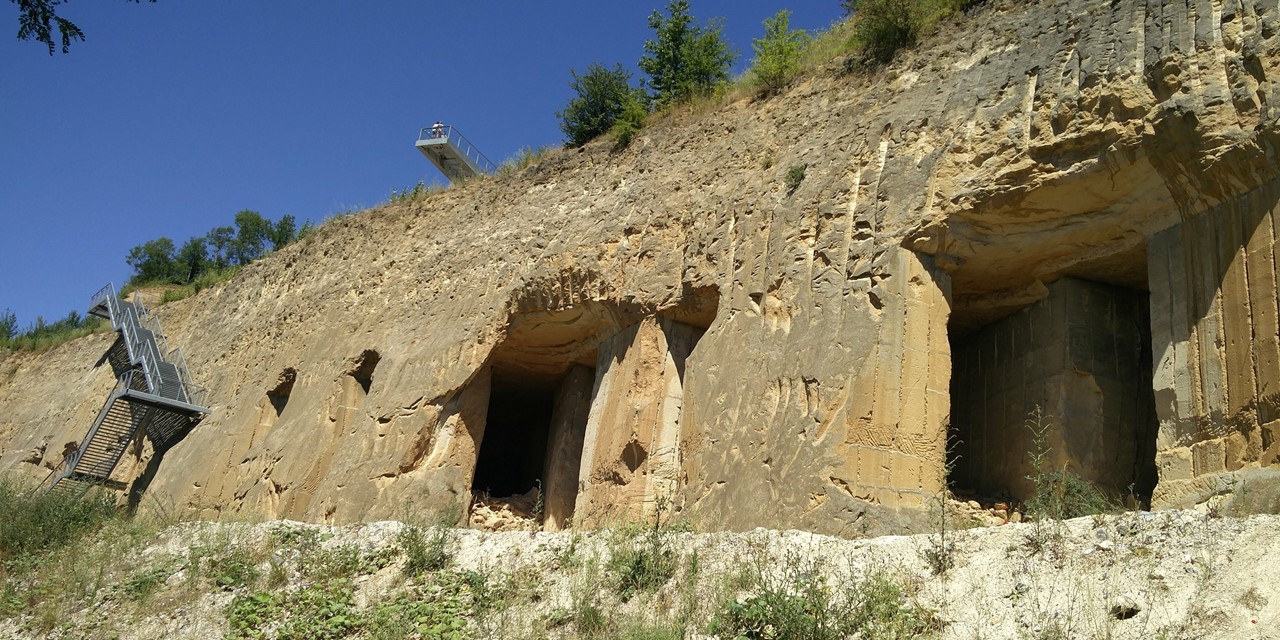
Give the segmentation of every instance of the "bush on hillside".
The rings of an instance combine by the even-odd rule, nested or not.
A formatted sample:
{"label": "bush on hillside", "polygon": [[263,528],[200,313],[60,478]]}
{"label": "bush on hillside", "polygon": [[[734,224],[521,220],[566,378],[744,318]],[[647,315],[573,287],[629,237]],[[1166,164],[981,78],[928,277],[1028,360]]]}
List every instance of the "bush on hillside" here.
{"label": "bush on hillside", "polygon": [[4,313],[0,313],[0,346],[7,344],[10,339],[14,337],[17,331],[17,323],[16,314],[11,310],[6,309]]}
{"label": "bush on hillside", "polygon": [[25,565],[37,555],[70,543],[96,530],[118,513],[113,501],[97,491],[81,496],[67,492],[36,493],[30,485],[10,477],[0,476],[0,568],[6,572]]}
{"label": "bush on hillside", "polygon": [[764,38],[753,40],[754,58],[751,71],[762,93],[772,93],[786,85],[800,69],[802,55],[810,40],[809,34],[802,30],[790,30],[789,25],[790,11],[782,9],[775,16],[764,21],[765,33]]}
{"label": "bush on hillside", "polygon": [[898,51],[914,45],[920,34],[946,16],[974,5],[982,0],[842,0],[842,6],[854,16],[854,39],[861,47],[866,58],[879,63],[888,63]]}
{"label": "bush on hillside", "polygon": [[65,318],[49,324],[40,316],[26,328],[19,331],[16,327],[16,317],[10,312],[0,316],[0,347],[36,351],[41,351],[64,342],[100,331],[109,326],[102,320],[93,316],[83,316],[72,310]]}
{"label": "bush on hillside", "polygon": [[274,222],[255,211],[243,210],[235,215],[234,226],[222,226],[213,228],[203,236],[192,237],[178,250],[169,238],[158,238],[132,248],[125,261],[135,271],[129,282],[133,286],[158,282],[184,284],[195,282],[205,273],[245,265],[301,237],[308,229],[308,224],[298,229],[294,215],[286,215]]}
{"label": "bush on hillside", "polygon": [[582,75],[572,69],[570,85],[575,94],[563,110],[557,112],[561,129],[567,137],[569,147],[580,146],[611,130],[624,115],[639,109],[642,113],[646,111],[640,92],[630,85],[630,75],[618,64],[611,70],[593,62]]}
{"label": "bush on hillside", "polygon": [[612,127],[610,132],[618,148],[626,148],[643,126],[648,113],[646,106],[642,102],[643,94],[637,91],[624,107],[622,112]]}

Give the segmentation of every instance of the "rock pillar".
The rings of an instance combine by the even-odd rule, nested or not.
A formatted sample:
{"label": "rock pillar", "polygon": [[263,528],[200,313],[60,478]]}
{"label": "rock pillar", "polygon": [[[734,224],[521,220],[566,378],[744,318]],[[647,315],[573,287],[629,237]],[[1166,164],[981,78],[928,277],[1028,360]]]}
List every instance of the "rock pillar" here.
{"label": "rock pillar", "polygon": [[593,369],[575,364],[557,389],[551,421],[544,475],[544,529],[550,531],[562,530],[573,516],[577,493],[583,445],[591,403],[591,395],[595,378]]}
{"label": "rock pillar", "polygon": [[650,516],[658,501],[673,498],[680,470],[679,451],[684,365],[701,331],[690,326],[660,318],[649,318],[617,334],[599,345],[593,396],[586,430],[575,519],[588,526],[607,525]]}
{"label": "rock pillar", "polygon": [[1149,240],[1148,263],[1152,294],[1154,381],[1160,425],[1157,457],[1160,479],[1153,501],[1154,506],[1177,507],[1199,502],[1218,491],[1224,475],[1249,467],[1280,463],[1280,443],[1274,436],[1280,429],[1280,324],[1277,300],[1277,276],[1280,272],[1280,251],[1275,247],[1280,218],[1280,184],[1271,184],[1156,234]]}

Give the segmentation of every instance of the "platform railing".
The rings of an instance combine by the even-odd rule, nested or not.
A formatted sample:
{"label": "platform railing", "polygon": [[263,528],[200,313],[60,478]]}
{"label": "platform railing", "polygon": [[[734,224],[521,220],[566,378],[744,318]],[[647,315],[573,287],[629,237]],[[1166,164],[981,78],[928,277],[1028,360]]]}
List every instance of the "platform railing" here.
{"label": "platform railing", "polygon": [[420,130],[419,141],[445,139],[456,148],[473,164],[486,173],[494,173],[498,167],[464,137],[452,125],[444,125],[439,127],[426,127]]}

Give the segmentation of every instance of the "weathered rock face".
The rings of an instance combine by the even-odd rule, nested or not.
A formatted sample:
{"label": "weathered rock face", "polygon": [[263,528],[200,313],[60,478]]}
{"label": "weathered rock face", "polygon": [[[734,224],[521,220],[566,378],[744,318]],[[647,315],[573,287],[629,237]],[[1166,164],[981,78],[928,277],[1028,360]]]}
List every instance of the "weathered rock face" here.
{"label": "weathered rock face", "polygon": [[[183,345],[197,378],[210,386],[215,413],[159,462],[147,493],[209,511],[329,521],[395,516],[412,509],[462,509],[474,490],[540,481],[549,523],[608,523],[670,505],[706,528],[795,527],[840,534],[912,526],[929,497],[943,489],[954,342],[1047,296],[1048,284],[1064,276],[1150,292],[1154,378],[1134,385],[1155,391],[1160,453],[1155,505],[1180,503],[1222,486],[1231,470],[1275,462],[1276,324],[1277,92],[1280,15],[1273,4],[1206,0],[1185,3],[1066,1],[1027,6],[995,1],[874,77],[843,74],[841,64],[779,96],[658,122],[620,153],[604,142],[552,155],[520,174],[477,181],[423,199],[332,221],[309,238],[246,269],[232,283],[162,312],[172,342]],[[81,431],[110,383],[97,373],[53,411],[21,381],[0,382],[0,412],[11,425],[3,460],[9,465],[45,434]],[[93,362],[73,363],[16,361],[55,377]],[[807,165],[804,183],[789,193],[782,176],[799,163]],[[1106,453],[1070,457],[1070,465],[1105,465]]]}

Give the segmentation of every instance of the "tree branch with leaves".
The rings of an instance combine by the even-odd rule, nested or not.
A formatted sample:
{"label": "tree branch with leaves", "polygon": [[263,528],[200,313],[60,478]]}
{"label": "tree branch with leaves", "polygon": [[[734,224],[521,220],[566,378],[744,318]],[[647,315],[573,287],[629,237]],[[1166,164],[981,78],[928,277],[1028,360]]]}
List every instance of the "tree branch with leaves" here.
{"label": "tree branch with leaves", "polygon": [[[19,40],[34,40],[47,45],[49,54],[53,55],[57,46],[54,33],[55,29],[60,40],[62,53],[68,53],[72,41],[85,41],[85,34],[77,25],[57,14],[58,6],[64,4],[67,0],[10,0],[10,2],[17,5],[19,10],[19,28],[17,36]],[[141,0],[127,0],[128,2],[141,3]],[[153,3],[158,0],[147,0]]]}

